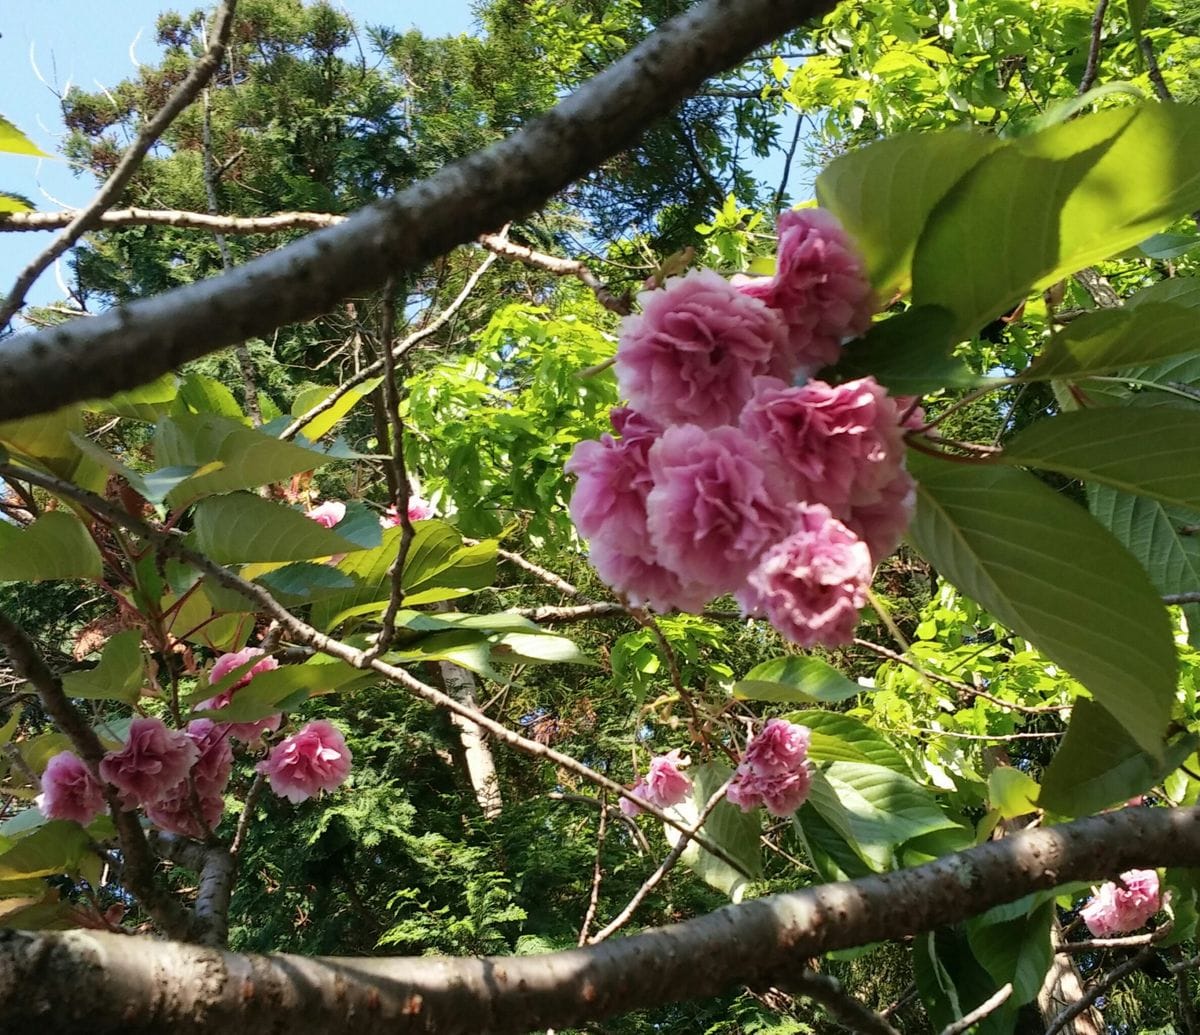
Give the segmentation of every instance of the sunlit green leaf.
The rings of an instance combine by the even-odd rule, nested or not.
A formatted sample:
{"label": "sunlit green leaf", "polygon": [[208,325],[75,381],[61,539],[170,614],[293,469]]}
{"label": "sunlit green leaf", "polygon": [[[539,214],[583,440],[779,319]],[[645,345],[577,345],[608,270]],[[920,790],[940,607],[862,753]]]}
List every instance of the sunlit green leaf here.
{"label": "sunlit green leaf", "polygon": [[0,521],[0,582],[11,581],[32,582],[65,579],[100,579],[102,569],[100,553],[84,525],[72,514],[66,511],[50,511],[44,513],[28,526],[24,528]]}
{"label": "sunlit green leaf", "polygon": [[104,646],[99,664],[95,668],[65,673],[61,679],[68,696],[92,699],[113,699],[131,702],[136,700],[142,688],[145,666],[145,660],[141,650],[141,633],[136,630],[124,630],[113,635]]}
{"label": "sunlit green leaf", "polygon": [[789,655],[761,663],[753,667],[733,688],[734,695],[740,699],[799,704],[836,703],[850,699],[864,692],[863,687],[847,678],[827,663],[815,658],[796,655]]}

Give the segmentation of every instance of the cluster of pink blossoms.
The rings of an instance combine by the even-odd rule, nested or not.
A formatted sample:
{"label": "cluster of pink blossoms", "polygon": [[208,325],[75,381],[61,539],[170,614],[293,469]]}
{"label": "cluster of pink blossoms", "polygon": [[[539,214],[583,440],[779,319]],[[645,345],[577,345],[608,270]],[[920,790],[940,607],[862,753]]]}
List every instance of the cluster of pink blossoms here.
{"label": "cluster of pink blossoms", "polygon": [[1161,907],[1159,879],[1155,870],[1132,870],[1121,874],[1121,884],[1106,882],[1080,911],[1080,916],[1094,937],[1103,938],[1136,930],[1144,925]]}
{"label": "cluster of pink blossoms", "polygon": [[799,808],[807,797],[811,781],[807,758],[811,732],[808,728],[775,718],[768,720],[763,729],[750,741],[736,770],[727,793],[727,799],[747,813],[760,805],[777,818],[789,816]]}
{"label": "cluster of pink blossoms", "polygon": [[727,280],[711,270],[696,270],[640,297],[642,312],[623,321],[616,361],[618,384],[629,405],[610,414],[615,434],[578,444],[566,468],[578,478],[570,509],[577,528],[590,542],[590,558],[601,578],[636,606],[697,611],[715,596],[733,592],[746,613],[766,616],[787,638],[803,646],[843,644],[851,639],[874,565],[895,548],[911,517],[915,488],[903,465],[903,409],[870,377],[833,386],[810,378],[814,371],[835,361],[842,341],[868,329],[875,303],[860,259],[834,217],[820,209],[781,213],[776,276]]}
{"label": "cluster of pink blossoms", "polygon": [[[150,821],[163,830],[200,839],[219,823],[224,810],[224,793],[233,770],[233,740],[257,746],[265,732],[274,732],[281,724],[282,714],[247,723],[219,723],[206,718],[193,719],[184,730],[171,730],[158,718],[134,717],[124,746],[105,755],[98,765],[99,778],[117,791],[121,805],[127,809],[143,808]],[[324,720],[313,721],[274,746],[256,769],[267,777],[273,792],[295,803],[339,787],[349,775],[353,757],[340,731]],[[47,818],[70,820],[87,825],[106,808],[103,788],[84,761],[68,750],[51,758],[42,776],[37,805]],[[277,662],[260,649],[251,647],[219,657],[210,671],[210,683],[216,683],[237,670],[245,670],[232,687],[196,706],[205,711],[228,706],[237,691],[250,684],[255,675],[277,668]]]}

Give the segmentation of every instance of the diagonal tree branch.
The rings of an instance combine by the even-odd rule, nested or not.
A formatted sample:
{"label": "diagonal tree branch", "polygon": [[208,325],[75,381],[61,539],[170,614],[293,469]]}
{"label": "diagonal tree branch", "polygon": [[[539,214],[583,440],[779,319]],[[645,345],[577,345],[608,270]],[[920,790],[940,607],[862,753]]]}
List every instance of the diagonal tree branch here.
{"label": "diagonal tree branch", "polygon": [[4,328],[24,304],[26,294],[38,278],[86,232],[94,226],[99,216],[116,202],[152,146],[170,125],[197,97],[222,63],[232,29],[236,0],[225,0],[217,13],[213,39],[207,50],[188,75],[173,91],[161,109],[145,124],[108,179],[85,209],[78,213],[53,243],[24,269],[0,306],[0,328]]}
{"label": "diagonal tree branch", "polygon": [[1134,867],[1200,864],[1200,809],[1132,808],[1049,828],[1026,831],[909,869],[759,898],[700,917],[594,946],[535,956],[479,958],[305,958],[294,956],[245,956],[202,947],[94,932],[0,932],[0,1020],[9,1030],[67,1034],[85,1016],[91,1033],[202,1035],[218,1030],[268,1031],[288,1027],[313,1035],[404,1035],[408,1033],[512,1033],[598,1022],[630,1011],[716,995],[742,983],[752,988],[783,987],[812,956],[952,924],[1033,892],[1073,881],[1099,879]]}
{"label": "diagonal tree branch", "polygon": [[409,271],[492,228],[532,212],[557,191],[636,141],[643,127],[670,110],[709,76],[737,62],[757,47],[833,6],[832,0],[704,0],[673,19],[559,105],[507,139],[451,165],[397,195],[361,210],[342,224],[317,233],[221,275],[123,306],[98,316],[15,337],[0,351],[0,420],[48,411],[73,401],[107,395],[144,383],[201,355],[325,312],[343,298],[379,288],[391,276]]}

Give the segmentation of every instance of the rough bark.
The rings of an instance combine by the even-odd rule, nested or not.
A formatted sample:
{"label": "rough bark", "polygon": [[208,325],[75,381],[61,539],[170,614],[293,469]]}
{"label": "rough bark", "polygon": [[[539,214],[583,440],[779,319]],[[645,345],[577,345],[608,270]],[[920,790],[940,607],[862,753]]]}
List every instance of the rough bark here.
{"label": "rough bark", "polygon": [[761,898],[692,920],[590,947],[539,956],[492,958],[307,959],[291,956],[243,956],[198,946],[89,931],[0,933],[0,1031],[74,1034],[85,1026],[91,1035],[225,1031],[401,1035],[406,1032],[503,1033],[570,1026],[664,1003],[710,996],[744,983],[752,988],[784,987],[809,956],[931,929],[1064,882],[1104,878],[1134,867],[1200,864],[1200,809],[1134,808],[1058,826],[1027,831],[912,869]]}

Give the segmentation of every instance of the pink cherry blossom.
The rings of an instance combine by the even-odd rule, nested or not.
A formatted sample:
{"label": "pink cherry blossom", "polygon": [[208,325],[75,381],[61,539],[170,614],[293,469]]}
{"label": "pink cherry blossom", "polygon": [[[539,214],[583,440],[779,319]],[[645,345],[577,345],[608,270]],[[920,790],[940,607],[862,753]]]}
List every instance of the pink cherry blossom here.
{"label": "pink cherry blossom", "polygon": [[184,781],[173,790],[171,795],[152,805],[146,807],[147,818],[160,829],[183,836],[202,840],[219,825],[224,809],[224,799],[220,793],[204,792],[197,788],[199,811],[208,830],[198,823],[192,811],[189,785]]}
{"label": "pink cherry blossom", "polygon": [[340,732],[327,721],[317,719],[273,747],[267,759],[258,764],[257,770],[267,776],[274,793],[294,803],[298,803],[316,795],[322,790],[331,791],[340,786],[347,778],[351,770],[352,754]]}
{"label": "pink cherry blossom", "polygon": [[642,312],[622,320],[616,366],[619,389],[635,409],[665,424],[689,422],[706,428],[733,422],[751,392],[754,376],[767,373],[786,344],[787,330],[781,317],[766,304],[739,291],[713,270],[692,270],[683,277],[668,278],[663,289],[639,294]]}
{"label": "pink cherry blossom", "polygon": [[861,606],[865,605],[873,567],[868,546],[823,506],[797,504],[791,509],[795,520],[792,533],[767,551],[736,596],[747,613],[764,614],[780,634],[803,647],[836,646],[851,642]]}
{"label": "pink cherry blossom", "polygon": [[734,277],[734,286],[749,296],[764,301],[783,315],[788,330],[786,361],[771,371],[789,381],[797,371],[810,375],[818,369],[836,362],[843,339],[865,333],[877,308],[861,255],[835,217],[826,210],[814,208],[781,212],[777,224],[778,240],[776,274],[768,278]]}
{"label": "pink cherry blossom", "polygon": [[126,803],[133,800],[143,805],[154,804],[166,797],[186,776],[199,754],[196,744],[184,731],[168,729],[160,719],[139,717],[132,720],[127,741],[122,749],[107,753],[99,766],[100,775],[124,794]]}
{"label": "pink cherry blossom", "polygon": [[[691,761],[682,757],[678,748],[651,760],[647,774],[639,779],[632,788],[633,793],[663,810],[683,802],[692,792],[692,781],[681,772]],[[618,805],[626,815],[633,816],[643,811],[634,803],[623,797]]]}
{"label": "pink cherry blossom", "polygon": [[234,762],[230,731],[226,726],[201,718],[188,723],[187,734],[197,746],[199,754],[191,772],[201,795],[221,795],[228,783]]}
{"label": "pink cherry blossom", "polygon": [[883,490],[877,502],[851,508],[846,525],[867,544],[874,563],[878,563],[892,553],[898,545],[910,522],[916,506],[916,483],[903,468]]}
{"label": "pink cherry blossom", "polygon": [[[410,523],[431,519],[436,516],[437,511],[433,504],[423,499],[418,495],[413,494],[409,496],[407,507],[407,513]],[[399,512],[395,504],[389,506],[380,519],[380,523],[383,528],[396,527],[401,524]]]}
{"label": "pink cherry blossom", "polygon": [[773,815],[782,817],[791,815],[802,805],[808,794],[811,778],[807,757],[811,734],[809,728],[778,719],[770,719],[759,733],[750,741],[736,770],[727,793],[727,799],[747,813],[761,804]]}
{"label": "pink cherry blossom", "polygon": [[1158,873],[1153,870],[1130,870],[1121,875],[1122,886],[1114,882],[1104,883],[1092,899],[1080,910],[1080,915],[1094,937],[1104,938],[1136,930],[1144,925],[1161,907]]}
{"label": "pink cherry blossom", "polygon": [[[255,676],[278,668],[278,662],[258,647],[246,647],[236,652],[223,654],[214,663],[209,675],[209,685],[217,683],[236,670],[244,669],[232,687],[196,705],[197,710],[219,710],[229,705],[238,691],[249,684]],[[282,720],[282,715],[277,713],[251,722],[223,724],[223,728],[228,729],[229,735],[248,744],[253,744],[259,741],[265,732],[272,732],[278,729]],[[248,668],[243,668],[256,658],[261,658]]]}
{"label": "pink cherry blossom", "polygon": [[754,395],[741,414],[739,426],[789,475],[797,500],[824,504],[840,515],[847,507],[879,503],[884,490],[895,478],[904,461],[903,431],[896,403],[873,378],[867,377],[835,386],[814,380],[795,388],[773,378],[756,378]]}
{"label": "pink cherry blossom", "polygon": [[41,777],[42,792],[36,797],[36,804],[43,815],[50,819],[71,820],[86,826],[106,808],[102,789],[83,761],[71,751],[64,751],[52,756]]}
{"label": "pink cherry blossom", "polygon": [[693,424],[669,427],[648,453],[653,486],[647,498],[647,524],[657,563],[675,573],[685,585],[706,588],[710,597],[738,589],[766,549],[786,533],[787,523],[785,485],[765,463],[757,445],[737,427],[720,427],[707,431]]}
{"label": "pink cherry blossom", "polygon": [[346,510],[346,503],[339,501],[326,501],[317,506],[306,511],[305,515],[327,529],[333,528],[345,518]]}
{"label": "pink cherry blossom", "polygon": [[598,439],[578,442],[564,469],[578,478],[570,503],[571,516],[580,534],[592,540],[604,538],[612,544],[619,544],[623,553],[649,558],[653,551],[646,525],[646,499],[652,486],[647,454],[662,430],[646,419],[623,408],[613,410],[610,419],[622,433],[619,439],[607,434]]}
{"label": "pink cherry blossom", "polygon": [[[589,551],[589,559],[601,580],[635,607],[648,607],[661,614],[674,609],[685,611],[700,611],[713,594],[707,586],[684,583],[675,573],[645,557],[625,552],[620,545],[614,545],[611,537],[603,536],[592,541]],[[653,548],[647,548],[647,553],[653,556]]]}

